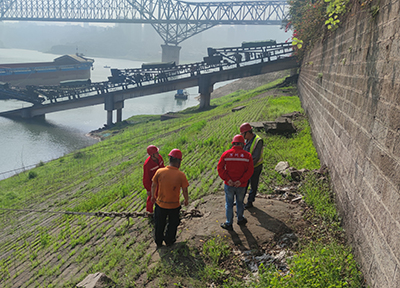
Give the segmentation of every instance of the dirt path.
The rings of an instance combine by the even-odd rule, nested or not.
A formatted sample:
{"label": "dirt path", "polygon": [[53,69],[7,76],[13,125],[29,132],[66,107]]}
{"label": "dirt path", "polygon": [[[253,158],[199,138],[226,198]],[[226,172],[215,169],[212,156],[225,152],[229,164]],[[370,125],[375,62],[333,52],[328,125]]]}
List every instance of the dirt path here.
{"label": "dirt path", "polygon": [[[228,231],[220,227],[221,223],[225,222],[226,218],[225,213],[225,199],[224,192],[220,192],[206,197],[199,201],[201,202],[196,209],[203,213],[203,217],[188,219],[183,220],[179,230],[181,231],[177,240],[179,241],[194,240],[199,240],[212,237],[218,235],[226,235],[230,242],[241,250],[259,249],[268,244],[279,236],[288,233],[292,233],[306,224],[302,217],[304,208],[297,204],[289,203],[274,199],[269,199],[257,197],[253,208],[245,210],[244,215],[249,222],[245,225],[241,226],[237,225],[236,210],[235,206],[234,211],[235,215],[233,231]],[[193,209],[197,202],[191,204],[187,210]]]}
{"label": "dirt path", "polygon": [[[177,243],[181,242],[188,241],[197,246],[202,244],[205,240],[218,236],[226,236],[229,242],[238,249],[242,251],[257,249],[265,250],[272,245],[274,241],[278,241],[281,236],[288,233],[295,233],[308,225],[302,216],[304,212],[304,207],[296,203],[279,200],[272,195],[270,200],[266,197],[257,197],[253,208],[245,210],[244,215],[249,222],[245,225],[241,226],[237,225],[236,210],[234,206],[235,217],[233,227],[233,231],[228,231],[220,227],[221,223],[225,222],[226,218],[225,213],[225,200],[224,191],[219,192],[205,197],[192,203],[183,209],[189,211],[197,208],[204,216],[188,219],[183,219],[181,224],[178,229]],[[153,242],[152,249],[156,248]]]}

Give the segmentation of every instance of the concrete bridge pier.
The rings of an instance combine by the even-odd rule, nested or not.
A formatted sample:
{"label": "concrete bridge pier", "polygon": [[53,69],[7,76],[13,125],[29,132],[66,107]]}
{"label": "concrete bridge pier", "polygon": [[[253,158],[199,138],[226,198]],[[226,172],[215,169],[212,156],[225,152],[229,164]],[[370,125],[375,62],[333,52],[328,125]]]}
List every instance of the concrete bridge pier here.
{"label": "concrete bridge pier", "polygon": [[114,101],[114,95],[112,94],[110,94],[105,97],[105,103],[104,101],[105,107],[106,112],[107,110],[107,126],[112,126],[113,122],[113,111],[116,110],[117,110],[117,117],[116,121],[118,122],[122,122],[122,108],[124,108],[124,101]]}
{"label": "concrete bridge pier", "polygon": [[117,122],[122,122],[122,114],[123,102],[117,102],[122,104],[122,107],[120,108],[115,109],[117,110],[117,116],[116,114],[117,118]]}
{"label": "concrete bridge pier", "polygon": [[174,61],[177,65],[179,64],[179,60],[180,52],[181,47],[179,46],[161,45],[162,49],[162,62],[170,62]]}
{"label": "concrete bridge pier", "polygon": [[21,117],[24,118],[32,118],[31,114],[29,109],[26,109],[21,112]]}
{"label": "concrete bridge pier", "polygon": [[107,125],[106,123],[107,127],[108,127],[112,126],[113,122],[112,120],[113,116],[113,110],[107,110]]}
{"label": "concrete bridge pier", "polygon": [[27,119],[32,118],[42,120],[46,119],[45,118],[45,114],[37,115],[32,115],[32,113],[31,109],[27,108],[29,109],[23,109],[21,112],[21,117]]}
{"label": "concrete bridge pier", "polygon": [[214,83],[211,82],[210,77],[204,76],[199,78],[199,83],[200,103],[199,108],[200,110],[209,108],[210,106],[210,102],[211,94],[213,91],[213,87]]}

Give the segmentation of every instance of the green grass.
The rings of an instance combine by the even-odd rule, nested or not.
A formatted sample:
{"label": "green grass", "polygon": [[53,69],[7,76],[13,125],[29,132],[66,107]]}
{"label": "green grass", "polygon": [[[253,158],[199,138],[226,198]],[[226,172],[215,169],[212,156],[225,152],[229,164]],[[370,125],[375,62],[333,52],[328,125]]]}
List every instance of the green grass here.
{"label": "green grass", "polygon": [[318,179],[316,175],[310,173],[306,178],[303,184],[300,189],[301,194],[305,195],[305,199],[306,203],[314,208],[315,212],[323,218],[329,221],[333,221],[338,220],[338,216],[334,201],[333,196],[329,182],[324,179]]}
{"label": "green grass", "polygon": [[[190,108],[180,113],[178,118],[161,122],[159,116],[143,115],[130,118],[127,124],[120,123],[110,131],[103,131],[105,140],[47,163],[41,162],[36,168],[7,179],[0,181],[0,208],[28,209],[42,209],[56,211],[144,211],[146,198],[142,182],[142,165],[147,156],[146,147],[150,144],[157,145],[166,162],[168,152],[175,147],[183,152],[182,170],[187,176],[190,183],[189,196],[193,201],[223,188],[215,167],[222,152],[229,148],[232,137],[239,132],[239,126],[244,122],[272,120],[279,115],[295,111],[303,112],[299,99],[295,96],[253,97],[266,92],[284,79],[280,79],[250,91],[239,91],[212,101],[212,110],[200,112],[195,108]],[[162,282],[176,281],[176,286],[192,283],[194,287],[206,287],[205,283],[215,282],[222,287],[245,287],[245,283],[239,275],[244,273],[238,260],[229,258],[227,243],[222,239],[210,238],[202,248],[191,247],[189,243],[179,243],[179,249],[164,256],[156,266],[148,267],[151,255],[148,248],[152,240],[152,227],[146,219],[138,218],[131,220],[129,226],[125,219],[13,212],[1,212],[0,228],[2,232],[0,243],[1,258],[0,265],[0,276],[2,287],[12,287],[13,276],[17,281],[21,274],[29,275],[29,287],[73,287],[88,274],[100,271],[108,275],[122,287],[131,287],[145,272],[149,281],[155,278]],[[280,161],[288,161],[291,166],[298,168],[317,169],[320,164],[313,144],[307,119],[303,117],[295,121],[298,132],[288,137],[261,134],[265,141],[264,157],[265,161],[259,193],[270,193],[276,184],[290,181],[276,174],[273,167]],[[317,180],[310,180],[304,188],[307,202],[324,218],[337,219],[333,204],[326,204],[331,194],[317,194],[321,189]],[[305,251],[300,251],[293,261],[293,273],[300,276],[302,267],[310,263],[313,251],[323,251],[312,247],[303,246]],[[237,261],[238,270],[225,274],[224,261]],[[333,264],[321,260],[319,265],[324,265],[324,277],[331,274],[334,278]],[[342,268],[347,271],[356,264],[345,258],[340,258],[347,264]],[[339,256],[347,252],[346,247],[339,246],[336,252]],[[315,257],[329,258],[327,251],[316,253]],[[232,114],[232,107],[243,105],[247,107]],[[176,262],[186,254],[186,266]],[[267,270],[265,278],[275,274]],[[277,283],[284,280],[276,277]]]}
{"label": "green grass", "polygon": [[262,268],[261,278],[255,282],[253,287],[274,287],[278,288],[285,287],[301,288],[306,287],[323,287],[330,288],[349,287],[360,288],[362,283],[361,275],[357,268],[357,266],[349,249],[338,243],[333,242],[328,244],[315,243],[311,243],[289,261],[291,267],[289,275],[284,276],[280,276],[280,273],[276,269],[267,267]]}

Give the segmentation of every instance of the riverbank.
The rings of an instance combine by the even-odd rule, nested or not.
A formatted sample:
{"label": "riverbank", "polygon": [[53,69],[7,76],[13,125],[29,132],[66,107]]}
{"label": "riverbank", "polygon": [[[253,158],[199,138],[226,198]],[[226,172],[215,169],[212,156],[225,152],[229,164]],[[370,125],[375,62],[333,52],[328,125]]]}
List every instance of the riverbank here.
{"label": "riverbank", "polygon": [[[241,123],[272,120],[281,115],[295,111],[303,112],[294,87],[276,88],[281,79],[248,91],[238,91],[212,100],[213,109],[199,112],[194,106],[176,114],[180,117],[166,121],[160,121],[160,115],[145,115],[128,118],[128,125],[111,129],[105,140],[0,182],[0,208],[22,209],[18,211],[1,212],[0,259],[0,278],[4,287],[73,287],[91,273],[103,272],[121,287],[211,287],[270,287],[290,287],[291,280],[300,285],[312,281],[323,287],[327,283],[341,287],[347,282],[349,287],[360,287],[361,281],[349,249],[345,246],[329,188],[329,174],[322,179],[311,177],[300,185],[276,172],[274,168],[279,161],[288,161],[292,167],[314,170],[320,168],[318,156],[312,144],[311,134],[306,117],[299,117],[294,123],[298,131],[287,137],[258,132],[265,140],[264,157],[265,161],[255,208],[245,211],[250,223],[243,227],[235,225],[232,234],[218,227],[225,220],[224,211],[223,184],[215,170],[220,156],[229,146]],[[142,165],[147,156],[145,151],[149,144],[157,145],[165,160],[171,148],[180,148],[183,153],[182,169],[189,180],[190,207],[184,207],[185,218],[179,229],[177,243],[169,248],[156,249],[152,236],[152,224],[142,214],[145,208],[146,192],[142,186]],[[93,214],[98,211],[130,212],[132,217],[127,221],[125,214]],[[291,201],[290,193],[295,190],[304,197],[302,202]],[[232,113],[232,107],[245,106],[242,110]],[[280,197],[277,191],[285,191],[288,198]],[[268,265],[278,260],[286,270],[277,265]],[[259,258],[259,262],[246,261]],[[258,266],[264,258],[263,266]]]}
{"label": "riverbank", "polygon": [[[0,154],[0,179],[5,179],[19,172],[27,170],[42,162],[47,162],[77,150],[94,144],[97,140],[84,136],[89,132],[104,126],[107,120],[107,113],[104,109],[104,105],[96,105],[94,106],[86,107],[47,114],[44,119],[11,119],[0,117]],[[125,102],[122,116],[124,120],[134,115],[147,114],[162,114],[170,111],[175,112],[197,105],[198,101],[193,98],[198,92],[197,87],[187,88],[190,95],[187,101],[175,101],[174,96],[174,91],[126,100]],[[21,49],[0,49],[0,63],[50,62],[61,55],[43,53],[36,51]],[[142,61],[132,61],[108,58],[87,57],[95,59],[94,68],[91,72],[91,82],[107,81],[111,75],[110,68],[106,69],[104,65],[120,69],[141,67]],[[7,111],[32,105],[21,101],[11,100],[0,100],[0,111]],[[218,82],[215,86],[222,84]]]}

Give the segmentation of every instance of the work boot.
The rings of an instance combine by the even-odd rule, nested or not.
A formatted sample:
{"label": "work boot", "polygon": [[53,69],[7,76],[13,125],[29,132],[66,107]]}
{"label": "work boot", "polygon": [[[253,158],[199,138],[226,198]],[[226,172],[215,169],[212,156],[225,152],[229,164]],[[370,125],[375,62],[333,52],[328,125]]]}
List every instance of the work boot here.
{"label": "work boot", "polygon": [[244,208],[247,209],[254,207],[252,203],[253,202],[248,202],[247,205],[246,203]]}
{"label": "work boot", "polygon": [[243,220],[238,220],[237,224],[240,225],[244,225],[248,222],[246,218],[241,219]]}
{"label": "work boot", "polygon": [[232,231],[233,229],[232,225],[227,223],[222,223],[221,226],[222,228],[227,230]]}
{"label": "work boot", "polygon": [[177,241],[176,240],[175,238],[171,243],[166,243],[167,248],[168,247],[171,247],[173,245],[175,245],[173,244]]}

